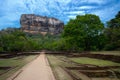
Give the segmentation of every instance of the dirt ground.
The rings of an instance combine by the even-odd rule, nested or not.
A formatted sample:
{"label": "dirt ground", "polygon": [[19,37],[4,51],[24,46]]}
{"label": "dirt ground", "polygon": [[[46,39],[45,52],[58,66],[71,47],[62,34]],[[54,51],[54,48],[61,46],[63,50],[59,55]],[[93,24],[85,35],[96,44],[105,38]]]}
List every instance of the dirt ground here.
{"label": "dirt ground", "polygon": [[45,52],[41,52],[40,56],[30,63],[28,64],[17,72],[12,76],[6,80],[55,80],[54,76],[48,62],[46,57],[44,53]]}

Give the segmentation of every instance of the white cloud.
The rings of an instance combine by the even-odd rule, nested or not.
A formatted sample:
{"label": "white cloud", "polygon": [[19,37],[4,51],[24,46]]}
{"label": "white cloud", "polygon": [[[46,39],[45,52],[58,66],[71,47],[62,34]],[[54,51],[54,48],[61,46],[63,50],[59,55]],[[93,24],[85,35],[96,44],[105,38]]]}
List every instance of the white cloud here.
{"label": "white cloud", "polygon": [[[86,13],[85,12],[89,13],[93,13],[94,14],[99,15],[102,20],[107,20],[113,17],[117,13],[120,8],[120,1],[118,0],[0,0],[0,6],[1,4],[0,11],[0,26],[4,24],[2,23],[6,23],[5,27],[8,23],[8,27],[10,25],[14,25],[19,24],[19,21],[21,14],[30,14],[32,13],[41,15],[46,16],[56,17],[64,21],[65,22],[69,20],[71,18],[75,18],[77,14],[78,15],[82,15]],[[14,22],[16,21],[17,23]],[[93,2],[93,6],[92,4]],[[95,6],[94,4],[95,2]],[[99,5],[96,5],[97,4]]]}
{"label": "white cloud", "polygon": [[97,7],[94,6],[83,6],[79,7],[75,7],[78,9],[92,9]]}
{"label": "white cloud", "polygon": [[107,1],[103,0],[86,0],[91,3],[96,3],[101,4]]}
{"label": "white cloud", "polygon": [[65,4],[66,4],[70,2],[72,0],[54,0],[59,2]]}
{"label": "white cloud", "polygon": [[80,15],[81,14],[85,14],[85,11],[72,11],[70,12],[64,12],[64,13],[69,15],[70,14]]}
{"label": "white cloud", "polygon": [[110,0],[105,0],[107,1],[103,0],[81,0],[81,2],[83,2],[87,3],[85,2],[89,3],[93,3],[102,4]]}
{"label": "white cloud", "polygon": [[91,12],[93,14],[100,15],[98,16],[102,19],[101,20],[105,22],[106,21],[111,20],[109,19],[116,17],[114,16],[118,13],[120,6],[118,5],[113,6],[115,7],[109,7],[102,9]]}
{"label": "white cloud", "polygon": [[68,15],[70,16],[66,16],[71,19],[75,19],[76,17],[76,15]]}

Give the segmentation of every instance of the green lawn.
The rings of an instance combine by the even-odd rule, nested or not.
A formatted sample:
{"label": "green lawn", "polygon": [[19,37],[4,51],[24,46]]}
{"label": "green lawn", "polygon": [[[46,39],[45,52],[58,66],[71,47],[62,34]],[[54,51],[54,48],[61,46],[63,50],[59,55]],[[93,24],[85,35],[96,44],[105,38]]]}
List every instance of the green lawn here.
{"label": "green lawn", "polygon": [[100,54],[113,55],[120,56],[120,51],[101,51],[97,52],[91,52],[89,53],[96,54]]}
{"label": "green lawn", "polygon": [[1,75],[0,76],[0,80],[6,80],[6,78],[10,76],[19,69],[23,66],[37,57],[37,55],[32,55],[28,56],[21,56],[7,59],[0,59],[0,67],[12,67],[12,70],[7,71],[9,70],[1,70],[0,68],[0,73],[4,73],[5,71],[5,74]]}
{"label": "green lawn", "polygon": [[71,60],[78,63],[83,64],[90,64],[100,66],[120,66],[120,63],[117,63],[110,61],[97,59],[84,57],[79,57],[81,58],[70,58],[70,60]]}
{"label": "green lawn", "polygon": [[[78,67],[78,65],[74,63],[73,63],[70,61],[76,62],[82,64],[90,64],[98,66],[120,66],[120,63],[116,63],[111,61],[104,60],[91,58],[83,57],[81,57],[77,58],[79,57],[73,58],[67,57],[63,55],[47,55],[47,57],[49,61],[51,67],[56,78],[56,80],[73,80],[69,74],[70,73],[71,74],[76,78],[79,79],[83,80],[81,79],[85,77],[84,76],[80,74],[79,70],[75,70],[69,69],[69,73],[67,73],[65,72],[63,68],[72,67]],[[120,69],[118,68],[113,69],[117,71]],[[85,65],[81,66],[84,67],[84,66]],[[107,70],[106,68],[105,72]],[[104,77],[103,79],[105,80]],[[109,78],[108,76],[107,78]]]}

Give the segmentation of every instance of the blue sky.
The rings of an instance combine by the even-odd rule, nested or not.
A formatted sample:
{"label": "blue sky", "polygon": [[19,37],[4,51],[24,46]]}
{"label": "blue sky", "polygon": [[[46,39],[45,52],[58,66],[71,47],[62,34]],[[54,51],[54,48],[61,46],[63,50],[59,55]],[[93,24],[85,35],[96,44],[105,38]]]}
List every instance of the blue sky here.
{"label": "blue sky", "polygon": [[3,29],[9,27],[20,27],[20,23],[19,22],[21,14],[36,14],[44,16],[55,17],[65,22],[65,23],[69,21],[70,18],[75,18],[76,15],[83,15],[87,13],[94,14],[98,15],[103,22],[105,22],[111,19],[116,15],[119,10],[120,12],[120,0],[0,0],[0,29]]}

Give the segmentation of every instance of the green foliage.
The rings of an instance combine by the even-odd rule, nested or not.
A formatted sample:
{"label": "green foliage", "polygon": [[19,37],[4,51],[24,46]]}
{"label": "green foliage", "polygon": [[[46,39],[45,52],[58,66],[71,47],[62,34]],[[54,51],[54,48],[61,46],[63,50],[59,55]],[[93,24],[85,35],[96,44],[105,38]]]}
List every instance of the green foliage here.
{"label": "green foliage", "polygon": [[100,20],[98,16],[90,14],[88,14],[81,16],[79,15],[75,18],[77,19],[71,19],[65,27],[64,30],[62,37],[63,36],[64,39],[65,37],[66,46],[68,50],[78,51],[81,50],[79,51],[84,50],[96,50],[100,48],[98,47],[103,45],[104,44],[100,41],[102,40],[101,38],[103,37],[102,32],[103,32],[104,26]]}
{"label": "green foliage", "polygon": [[3,52],[4,51],[2,47],[0,47],[0,52]]}
{"label": "green foliage", "polygon": [[107,22],[107,28],[105,30],[105,34],[107,39],[107,43],[105,47],[105,50],[120,50],[120,12],[118,12],[118,13],[115,18],[114,18]]}
{"label": "green foliage", "polygon": [[25,34],[26,33],[24,33],[19,30],[17,30],[10,33],[6,32],[1,32],[0,37],[0,49],[1,53],[3,51],[30,51],[38,48],[35,47],[37,46],[36,42],[32,41],[28,39],[27,38]]}
{"label": "green foliage", "polygon": [[[60,35],[50,35],[48,34],[44,36],[42,35],[28,35],[27,38],[33,42],[34,40],[34,45],[36,46],[36,50],[42,50],[42,49],[55,51],[58,50],[56,51],[63,50],[64,50],[64,40],[62,39]],[[35,45],[36,44],[38,45]]]}
{"label": "green foliage", "polygon": [[116,18],[114,18],[107,22],[107,27],[112,28],[120,28],[120,10],[115,17]]}

